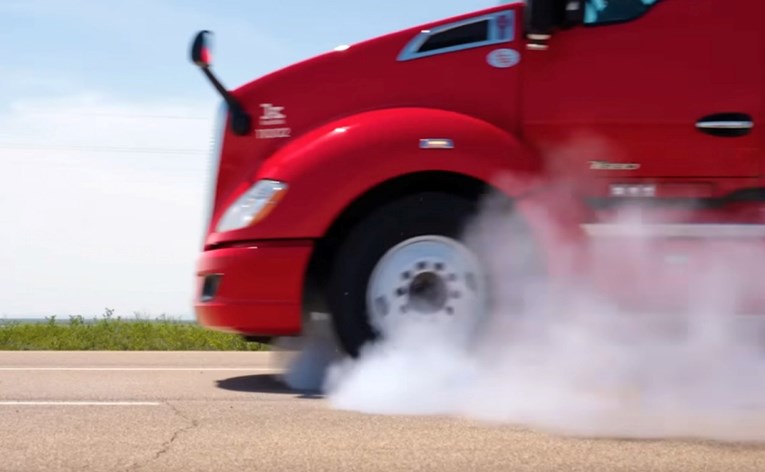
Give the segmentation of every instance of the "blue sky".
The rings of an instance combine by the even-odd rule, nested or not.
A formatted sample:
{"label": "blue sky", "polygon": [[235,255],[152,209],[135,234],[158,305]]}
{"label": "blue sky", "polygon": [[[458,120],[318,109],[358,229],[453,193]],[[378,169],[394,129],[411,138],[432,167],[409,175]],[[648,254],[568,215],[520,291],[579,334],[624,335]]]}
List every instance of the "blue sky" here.
{"label": "blue sky", "polygon": [[212,122],[218,98],[200,73],[188,61],[188,43],[199,28],[215,31],[215,70],[229,88],[268,72],[345,44],[444,17],[496,5],[499,1],[415,0],[404,2],[375,2],[336,0],[330,2],[222,0],[218,2],[193,0],[1,0],[0,5],[3,69],[0,79],[0,207],[4,229],[0,236],[0,318],[98,314],[107,306],[125,317],[137,313],[191,317],[194,261],[200,244]]}
{"label": "blue sky", "polygon": [[131,0],[3,0],[0,4],[0,24],[4,37],[4,67],[12,71],[3,77],[0,99],[4,102],[20,92],[26,94],[71,93],[72,89],[87,87],[128,98],[195,99],[209,95],[209,91],[187,66],[187,46],[193,34],[197,29],[210,29],[216,32],[216,70],[232,85],[243,83],[254,77],[304,58],[327,51],[338,44],[349,43],[434,19],[495,5],[499,1],[473,0],[415,0],[404,2],[377,2],[334,0],[330,2],[242,0],[205,1]]}

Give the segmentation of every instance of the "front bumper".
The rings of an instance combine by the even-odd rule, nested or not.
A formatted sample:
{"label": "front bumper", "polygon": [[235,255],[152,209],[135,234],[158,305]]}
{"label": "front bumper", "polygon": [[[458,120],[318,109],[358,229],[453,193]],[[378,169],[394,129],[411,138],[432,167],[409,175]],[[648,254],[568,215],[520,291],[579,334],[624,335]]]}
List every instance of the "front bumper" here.
{"label": "front bumper", "polygon": [[202,253],[197,263],[197,286],[195,298],[195,311],[198,322],[205,327],[216,330],[258,336],[287,336],[300,334],[302,326],[302,300],[304,280],[313,245],[310,241],[282,241],[278,242],[254,242],[231,247],[209,250]]}

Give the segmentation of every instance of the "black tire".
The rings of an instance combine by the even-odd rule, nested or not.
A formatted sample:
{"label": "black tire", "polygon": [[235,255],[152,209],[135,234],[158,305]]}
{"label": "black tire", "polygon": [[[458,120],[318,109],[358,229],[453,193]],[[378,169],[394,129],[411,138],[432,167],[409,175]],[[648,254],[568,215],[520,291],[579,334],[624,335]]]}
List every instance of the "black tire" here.
{"label": "black tire", "polygon": [[379,337],[369,322],[366,300],[367,285],[374,267],[387,251],[402,241],[419,236],[436,235],[459,239],[465,227],[477,210],[477,204],[465,198],[451,194],[435,192],[424,192],[399,199],[376,210],[352,229],[336,253],[328,286],[327,299],[337,335],[341,345],[349,355],[356,357],[365,344]]}

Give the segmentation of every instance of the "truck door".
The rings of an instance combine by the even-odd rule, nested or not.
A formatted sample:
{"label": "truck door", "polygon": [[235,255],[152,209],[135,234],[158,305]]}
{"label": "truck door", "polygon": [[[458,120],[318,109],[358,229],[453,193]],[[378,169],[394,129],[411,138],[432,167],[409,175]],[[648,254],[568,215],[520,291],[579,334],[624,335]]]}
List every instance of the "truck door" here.
{"label": "truck door", "polygon": [[544,152],[553,170],[609,181],[631,179],[694,183],[716,190],[754,185],[761,173],[763,132],[763,88],[765,84],[765,51],[761,24],[765,14],[765,2],[736,0],[586,0],[584,25],[554,33],[547,50],[527,50],[524,61],[523,128],[527,141]]}

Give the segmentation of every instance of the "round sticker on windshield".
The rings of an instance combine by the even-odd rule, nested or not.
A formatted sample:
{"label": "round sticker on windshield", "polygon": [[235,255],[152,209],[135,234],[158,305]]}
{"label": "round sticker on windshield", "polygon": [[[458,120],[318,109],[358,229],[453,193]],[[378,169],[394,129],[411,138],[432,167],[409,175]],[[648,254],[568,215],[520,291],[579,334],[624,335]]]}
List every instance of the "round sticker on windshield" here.
{"label": "round sticker on windshield", "polygon": [[487,56],[487,63],[496,68],[508,68],[514,66],[520,62],[520,54],[516,51],[512,49],[503,48],[491,51]]}

